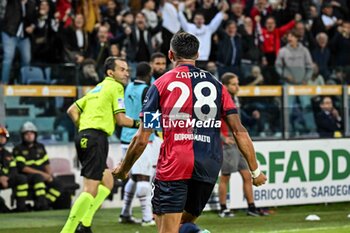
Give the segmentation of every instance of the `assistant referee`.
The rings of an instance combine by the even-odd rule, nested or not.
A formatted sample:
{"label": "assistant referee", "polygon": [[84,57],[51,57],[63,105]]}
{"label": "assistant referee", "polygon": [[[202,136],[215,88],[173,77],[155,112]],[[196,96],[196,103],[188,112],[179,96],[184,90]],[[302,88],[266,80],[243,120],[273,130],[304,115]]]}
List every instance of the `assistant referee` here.
{"label": "assistant referee", "polygon": [[105,199],[110,193],[113,187],[113,177],[111,173],[107,168],[106,163],[108,152],[108,138],[114,131],[116,123],[120,126],[138,128],[140,122],[130,118],[125,115],[124,99],[124,89],[123,85],[127,84],[129,75],[126,61],[117,57],[110,57],[106,59],[104,66],[105,79],[83,97],[71,105],[67,111],[68,115],[79,129],[78,135],[75,141],[75,145],[77,150],[78,158],[82,165],[81,174],[84,178],[83,191],[79,196],[72,207],[67,222],[60,233],[91,232],[91,225],[94,214]]}

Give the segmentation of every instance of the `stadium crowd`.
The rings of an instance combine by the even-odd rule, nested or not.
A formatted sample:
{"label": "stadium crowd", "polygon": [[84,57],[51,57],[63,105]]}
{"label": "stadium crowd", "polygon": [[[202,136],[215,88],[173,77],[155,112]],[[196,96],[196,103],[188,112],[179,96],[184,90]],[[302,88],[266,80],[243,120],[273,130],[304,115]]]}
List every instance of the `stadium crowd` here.
{"label": "stadium crowd", "polygon": [[[152,52],[168,53],[170,37],[180,29],[193,33],[200,39],[201,45],[198,66],[205,68],[207,66],[220,77],[225,71],[233,71],[238,74],[242,85],[285,84],[335,84],[348,83],[350,60],[348,56],[350,45],[349,1],[341,0],[326,1],[310,0],[231,0],[225,1],[209,0],[163,1],[149,0],[138,1],[106,0],[17,0],[13,1],[3,1],[0,10],[3,58],[1,83],[20,83],[20,80],[11,78],[11,70],[15,65],[15,47],[19,48],[20,66],[31,65],[47,66],[66,63],[74,63],[82,70],[80,84],[94,85],[103,78],[101,68],[105,59],[110,55],[125,57],[132,68],[132,78],[134,78],[136,63],[143,61],[149,62]],[[65,77],[58,77],[58,83],[70,84],[76,80],[69,80]],[[93,64],[97,72],[84,72],[84,67]],[[257,66],[261,67],[261,75],[254,75]]]}
{"label": "stadium crowd", "polygon": [[[238,82],[242,85],[305,85],[350,84],[350,16],[349,11],[350,1],[340,0],[327,1],[305,0],[234,0],[223,1],[209,0],[164,1],[146,0],[142,1],[128,0],[8,0],[2,2],[0,7],[2,52],[1,84],[24,84],[24,78],[19,78],[19,67],[36,66],[43,70],[52,69],[50,80],[47,76],[47,83],[78,85],[95,85],[105,79],[103,65],[108,56],[124,57],[130,66],[130,80],[142,81],[143,76],[147,78],[147,84],[161,76],[171,65],[167,57],[171,36],[181,29],[196,36],[200,42],[197,66],[212,72],[230,91],[230,85],[234,86],[231,96],[239,107],[242,121],[253,136],[266,134],[266,126],[276,133],[280,132],[282,126],[275,121],[280,119],[278,112],[282,103],[276,98],[272,97],[244,100],[238,100],[236,95],[239,89]],[[12,187],[17,192],[18,211],[26,211],[21,195],[27,194],[28,184],[34,187],[37,202],[35,208],[39,210],[49,208],[61,195],[61,187],[51,175],[45,148],[40,148],[43,158],[39,161],[43,168],[32,170],[24,158],[24,152],[28,154],[27,144],[42,146],[36,144],[37,128],[21,130],[23,139],[32,138],[30,143],[23,143],[14,149],[14,155],[21,172],[32,174],[25,178],[11,177],[12,181],[17,179],[17,183],[1,181],[2,188]],[[335,98],[296,98],[290,100],[294,110],[291,117],[293,131],[307,131],[306,121],[302,117],[303,109],[309,106],[315,109],[315,119],[320,137],[335,137],[342,129],[342,116],[332,105],[340,102]],[[136,184],[132,184],[129,193],[136,194],[141,200],[144,188],[148,195],[143,202],[150,201],[149,183],[151,175],[147,174],[135,178]],[[255,216],[262,214],[256,209],[251,192],[252,183],[246,182],[245,189],[250,215]],[[231,173],[238,171],[250,181],[250,173],[245,165],[228,170],[220,179],[225,179],[221,185],[226,187]],[[225,204],[227,189],[221,192],[221,217],[232,217]],[[120,221],[128,222],[133,221],[130,208],[132,197],[129,203],[123,210]],[[150,213],[146,213],[147,221],[143,218],[145,224],[155,224]],[[8,133],[3,130],[2,141],[4,146],[8,138]],[[224,144],[232,145],[227,136]],[[146,67],[136,71],[140,64]],[[230,74],[230,78],[224,79],[225,75]],[[111,192],[107,189],[106,196]],[[143,206],[150,206],[148,202]]]}
{"label": "stadium crowd", "polygon": [[[171,36],[181,29],[196,35],[201,43],[197,65],[210,71],[220,79],[225,72],[232,72],[238,75],[240,85],[305,85],[348,84],[350,80],[350,61],[349,57],[350,45],[349,0],[229,0],[225,1],[211,0],[145,0],[141,1],[125,0],[4,0],[0,5],[2,53],[1,83],[27,84],[27,79],[20,76],[20,67],[31,65],[43,68],[50,67],[50,72],[45,72],[43,83],[47,84],[80,85],[94,85],[103,80],[103,62],[110,55],[124,57],[128,62],[131,72],[130,78],[135,80],[137,63],[144,61],[150,62],[153,53],[160,52],[167,56]],[[267,129],[277,135],[282,131],[281,112],[276,110],[282,107],[281,100],[271,97],[257,99],[251,98],[242,101],[241,105],[249,117],[256,120],[249,126],[253,136],[262,136]],[[321,98],[316,97],[307,100],[296,98],[291,105],[301,114],[291,115],[292,132],[309,132],[302,115],[303,109],[310,107],[315,111],[314,118],[320,110]],[[340,101],[332,97],[335,106],[339,109]],[[256,112],[267,109],[259,118]],[[167,60],[167,69],[171,68],[170,60]]]}

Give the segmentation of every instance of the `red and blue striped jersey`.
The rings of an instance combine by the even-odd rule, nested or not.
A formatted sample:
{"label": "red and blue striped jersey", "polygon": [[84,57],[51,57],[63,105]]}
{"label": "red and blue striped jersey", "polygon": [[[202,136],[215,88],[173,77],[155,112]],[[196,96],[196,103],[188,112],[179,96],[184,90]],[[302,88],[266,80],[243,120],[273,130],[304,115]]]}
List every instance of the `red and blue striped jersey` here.
{"label": "red and blue striped jersey", "polygon": [[220,136],[221,118],[227,115],[237,113],[237,109],[230,95],[224,86],[212,75],[208,72],[195,67],[191,65],[181,65],[166,73],[154,82],[147,93],[145,99],[141,116],[146,120],[146,114],[157,113],[153,120],[161,113],[159,119],[163,132],[164,140],[161,148],[157,166],[156,179],[163,181],[167,181],[189,179],[193,179],[205,182],[215,183],[222,164],[222,148]]}

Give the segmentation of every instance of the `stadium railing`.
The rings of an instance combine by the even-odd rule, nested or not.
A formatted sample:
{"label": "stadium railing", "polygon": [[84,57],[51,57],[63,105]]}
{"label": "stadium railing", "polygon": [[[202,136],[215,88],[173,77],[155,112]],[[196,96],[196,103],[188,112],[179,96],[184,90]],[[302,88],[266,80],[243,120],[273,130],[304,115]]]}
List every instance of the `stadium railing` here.
{"label": "stadium railing", "polygon": [[[342,137],[346,137],[350,135],[349,128],[349,107],[350,86],[330,85],[323,86],[240,86],[239,99],[242,109],[248,117],[253,118],[253,113],[255,110],[259,111],[259,118],[251,120],[247,127],[253,138],[257,140],[291,139],[306,138],[318,138],[317,129],[315,122],[315,115],[319,109],[320,100],[322,96],[331,96],[335,106],[338,110],[342,118],[343,124]],[[32,121],[38,126],[40,139],[49,143],[66,143],[72,140],[75,132],[73,124],[65,113],[67,108],[78,98],[82,96],[92,88],[91,86],[36,85],[3,85],[0,89],[0,124],[4,124],[8,127],[11,134],[11,140],[18,143],[20,135],[19,131],[22,124],[26,121]],[[117,141],[115,135],[111,141]]]}

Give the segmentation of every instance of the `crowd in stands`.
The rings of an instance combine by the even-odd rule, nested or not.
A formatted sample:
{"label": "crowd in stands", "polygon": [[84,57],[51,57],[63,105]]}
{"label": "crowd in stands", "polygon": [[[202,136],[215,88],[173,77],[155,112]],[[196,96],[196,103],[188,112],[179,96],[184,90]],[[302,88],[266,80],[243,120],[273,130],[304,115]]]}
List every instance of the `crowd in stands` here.
{"label": "crowd in stands", "polygon": [[[19,62],[21,66],[34,65],[42,65],[46,66],[67,63],[76,64],[81,71],[80,84],[93,85],[103,78],[101,67],[106,57],[113,55],[125,57],[134,72],[137,62],[149,61],[152,53],[158,51],[167,54],[171,35],[181,29],[195,34],[201,42],[198,66],[205,68],[209,61],[214,62],[219,77],[228,70],[239,74],[242,84],[312,84],[317,76],[317,83],[345,83],[349,82],[350,46],[349,0],[230,0],[226,1],[210,0],[188,0],[184,1],[174,0],[85,0],[4,0],[0,8],[2,46],[3,54],[1,83],[21,83],[10,71]],[[258,79],[251,75],[253,65],[261,66],[263,75]],[[68,80],[64,77],[58,77],[58,83],[75,84],[75,80]],[[94,65],[97,72],[84,72],[84,66]],[[335,78],[338,66],[344,74],[342,80]],[[16,47],[20,53],[16,57]],[[249,76],[249,83],[244,79]]]}
{"label": "crowd in stands", "polygon": [[[50,83],[76,85],[95,85],[103,79],[103,62],[110,55],[124,57],[128,62],[131,69],[131,79],[135,78],[135,69],[138,62],[149,62],[153,52],[160,52],[167,55],[171,36],[179,30],[185,30],[195,35],[201,42],[197,66],[207,69],[219,78],[226,72],[232,72],[238,75],[241,85],[303,85],[348,84],[350,80],[350,1],[344,0],[172,0],[8,0],[0,4],[2,51],[1,84],[11,83],[21,84],[19,67],[27,66],[52,67]],[[248,112],[253,113],[259,106],[268,107],[272,113],[282,104],[271,97],[270,99],[251,100],[243,105],[248,106]],[[274,122],[278,116],[270,116],[268,121]],[[271,131],[278,131],[281,126],[277,126]],[[297,100],[303,108],[303,100]],[[166,64],[171,67],[169,59]],[[338,101],[334,99],[336,107]]]}

